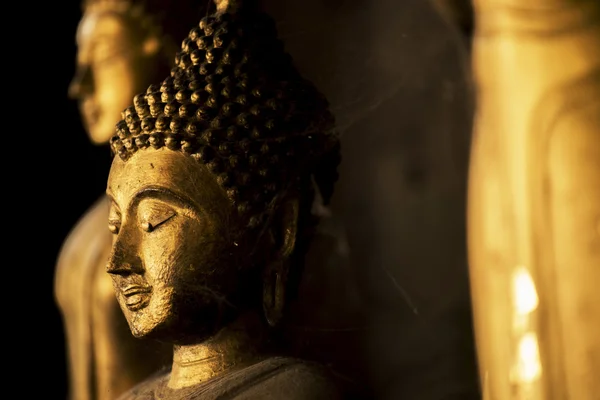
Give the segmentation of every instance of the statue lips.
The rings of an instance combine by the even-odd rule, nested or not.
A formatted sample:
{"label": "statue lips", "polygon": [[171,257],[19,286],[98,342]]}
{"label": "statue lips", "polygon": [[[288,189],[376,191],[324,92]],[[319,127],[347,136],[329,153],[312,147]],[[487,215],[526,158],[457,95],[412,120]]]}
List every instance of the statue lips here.
{"label": "statue lips", "polygon": [[130,311],[136,311],[141,309],[145,307],[149,302],[150,298],[150,294],[152,290],[149,286],[134,285],[130,285],[121,290],[121,294],[125,297],[125,301],[126,305]]}
{"label": "statue lips", "polygon": [[80,104],[81,113],[83,114],[84,118],[83,118],[85,123],[89,128],[95,125],[99,118],[99,111],[97,106],[92,98],[85,98]]}

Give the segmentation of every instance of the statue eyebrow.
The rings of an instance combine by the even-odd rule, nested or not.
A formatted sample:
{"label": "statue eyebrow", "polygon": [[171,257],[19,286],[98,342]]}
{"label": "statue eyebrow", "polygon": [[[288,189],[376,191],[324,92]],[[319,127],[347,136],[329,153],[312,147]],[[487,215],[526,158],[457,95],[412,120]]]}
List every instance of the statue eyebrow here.
{"label": "statue eyebrow", "polygon": [[146,198],[153,198],[162,199],[174,202],[183,207],[191,209],[199,214],[201,211],[200,207],[193,201],[186,196],[166,188],[154,186],[147,186],[135,193],[131,202],[130,207],[135,206],[142,200]]}
{"label": "statue eyebrow", "polygon": [[112,193],[113,192],[109,190],[111,189],[107,189],[105,193],[106,195],[112,203],[115,203],[114,197]]}

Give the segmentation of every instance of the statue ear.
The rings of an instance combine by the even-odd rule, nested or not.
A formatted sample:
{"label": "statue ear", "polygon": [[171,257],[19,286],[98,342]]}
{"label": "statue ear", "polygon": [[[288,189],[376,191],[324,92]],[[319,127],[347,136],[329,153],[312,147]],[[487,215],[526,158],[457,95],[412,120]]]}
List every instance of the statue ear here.
{"label": "statue ear", "polygon": [[298,218],[298,210],[299,206],[298,199],[293,198],[285,201],[280,207],[278,215],[274,218],[272,227],[271,229],[275,246],[275,255],[269,264],[266,266],[263,277],[263,311],[268,324],[275,327],[281,319],[285,308],[286,290],[289,268],[289,258],[294,250],[297,232]]}
{"label": "statue ear", "polygon": [[296,240],[297,232],[299,208],[299,202],[297,198],[293,198],[285,201],[280,208],[280,217],[278,218],[278,222],[274,229],[279,231],[275,233],[277,239],[276,243],[278,247],[278,256],[283,259],[287,259],[291,255],[294,250]]}

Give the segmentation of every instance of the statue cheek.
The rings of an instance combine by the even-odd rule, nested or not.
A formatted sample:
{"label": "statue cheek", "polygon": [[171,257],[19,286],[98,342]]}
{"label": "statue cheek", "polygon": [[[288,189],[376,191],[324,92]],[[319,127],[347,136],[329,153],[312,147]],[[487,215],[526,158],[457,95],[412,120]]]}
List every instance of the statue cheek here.
{"label": "statue cheek", "polygon": [[185,227],[178,224],[172,224],[172,226],[162,226],[155,230],[150,232],[140,231],[138,246],[145,272],[147,276],[166,281],[171,277],[175,269],[177,269],[182,260],[186,258]]}
{"label": "statue cheek", "polygon": [[152,264],[147,266],[147,274],[158,284],[164,287],[171,288],[178,292],[182,291],[195,282],[202,280],[205,272],[201,262],[199,264],[198,252],[189,245],[183,244],[176,247],[158,247],[152,257]]}
{"label": "statue cheek", "polygon": [[140,241],[140,251],[144,272],[144,278],[153,286],[160,284],[164,284],[170,281],[175,267],[174,263],[177,258],[173,253],[177,250],[172,248],[169,244],[162,241],[158,238],[153,238],[152,240],[148,239]]}

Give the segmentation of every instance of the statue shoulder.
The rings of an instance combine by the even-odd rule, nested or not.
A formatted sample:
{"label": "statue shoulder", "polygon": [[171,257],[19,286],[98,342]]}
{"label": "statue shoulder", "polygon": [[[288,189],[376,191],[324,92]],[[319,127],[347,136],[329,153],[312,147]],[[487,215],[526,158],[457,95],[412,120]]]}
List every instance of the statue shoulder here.
{"label": "statue shoulder", "polygon": [[263,399],[270,400],[286,399],[291,400],[331,400],[346,399],[343,387],[331,371],[322,365],[299,359],[279,357],[276,357],[263,361],[262,369],[267,373],[261,375],[260,382],[250,382],[247,388],[238,396],[239,400]]}
{"label": "statue shoulder", "polygon": [[120,400],[153,400],[157,398],[162,389],[166,386],[170,373],[168,368],[162,368],[151,376],[141,382],[117,398]]}
{"label": "statue shoulder", "polygon": [[110,232],[107,227],[109,207],[106,197],[102,196],[87,210],[67,236],[58,254],[55,277],[55,289],[57,298],[60,303],[62,295],[73,290],[71,284],[79,280],[73,277],[78,276],[85,280],[83,276],[92,276],[98,267],[104,265],[112,241]]}
{"label": "statue shoulder", "polygon": [[166,399],[204,399],[213,400],[223,398],[239,400],[355,400],[364,398],[352,391],[326,368],[318,364],[297,359],[282,357],[272,357],[242,369],[204,383],[183,389],[169,389],[167,385],[169,378],[169,370],[165,369],[141,383],[122,396],[117,400],[148,400],[157,398]]}
{"label": "statue shoulder", "polygon": [[111,234],[107,227],[107,223],[109,211],[109,205],[105,196],[103,196],[94,203],[78,221],[65,240],[59,254],[58,263],[64,262],[78,253],[87,252],[90,247],[98,243],[105,244],[111,244]]}

